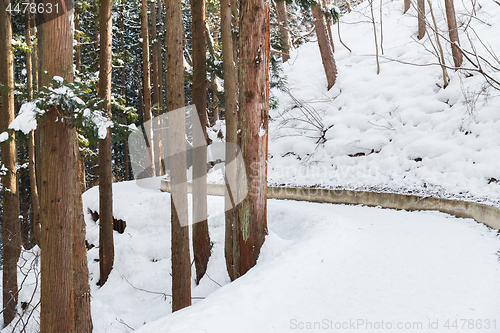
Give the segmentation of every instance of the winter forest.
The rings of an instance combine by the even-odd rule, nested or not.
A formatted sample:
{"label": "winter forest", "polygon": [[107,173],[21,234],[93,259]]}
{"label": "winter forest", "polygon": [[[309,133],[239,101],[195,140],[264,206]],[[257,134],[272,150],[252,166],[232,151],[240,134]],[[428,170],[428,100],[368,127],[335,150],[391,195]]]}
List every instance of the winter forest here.
{"label": "winter forest", "polygon": [[2,308],[0,323],[1,333],[242,332],[394,331],[399,332],[500,332],[500,1],[491,0],[0,0],[0,195]]}

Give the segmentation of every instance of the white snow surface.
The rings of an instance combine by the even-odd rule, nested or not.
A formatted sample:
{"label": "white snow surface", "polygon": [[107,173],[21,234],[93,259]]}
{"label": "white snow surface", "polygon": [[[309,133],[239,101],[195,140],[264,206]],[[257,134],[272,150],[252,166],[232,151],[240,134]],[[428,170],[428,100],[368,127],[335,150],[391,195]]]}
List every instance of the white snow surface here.
{"label": "white snow surface", "polygon": [[[94,328],[95,333],[131,332],[133,328],[142,333],[177,332],[292,332],[308,322],[319,322],[323,325],[362,320],[373,324],[382,322],[394,324],[422,323],[424,329],[409,329],[404,332],[425,332],[429,322],[439,321],[443,333],[445,321],[465,318],[500,323],[500,264],[498,258],[500,239],[495,231],[470,219],[459,219],[435,212],[407,212],[364,207],[272,200],[268,203],[268,224],[269,230],[257,266],[235,282],[229,283],[224,260],[224,221],[222,216],[209,219],[210,236],[214,244],[207,274],[197,287],[192,281],[192,295],[203,299],[193,299],[193,306],[171,314],[170,297],[163,294],[171,294],[170,227],[170,195],[157,190],[139,188],[134,181],[114,184],[114,217],[126,220],[127,226],[123,234],[114,233],[116,257],[108,282],[100,289],[96,284],[98,277],[98,248],[88,251]],[[91,220],[87,209],[98,210],[98,186],[83,194],[89,242],[98,245],[98,225]],[[210,216],[223,205],[223,197],[209,197]],[[474,330],[474,332],[498,332],[499,325],[496,330]],[[357,326],[369,332],[380,331],[367,327]]]}
{"label": "white snow surface", "polygon": [[32,101],[23,104],[20,109],[19,113],[15,119],[11,123],[8,128],[21,131],[25,134],[29,134],[33,130],[37,129],[37,122],[36,118],[37,114],[41,112],[36,105],[36,102]]}
{"label": "white snow surface", "polygon": [[8,132],[3,132],[1,133],[0,134],[0,143],[8,140],[9,139],[9,135]]}
{"label": "white snow surface", "polygon": [[[329,92],[317,43],[309,43],[292,52],[291,58],[284,66],[290,92],[300,103],[296,102],[286,93],[275,90],[279,103],[278,110],[271,111],[268,179],[271,184],[282,184],[292,186],[312,186],[393,192],[431,194],[444,197],[456,197],[498,205],[500,197],[500,166],[498,158],[500,154],[500,92],[486,86],[483,76],[475,72],[448,70],[450,85],[444,90],[441,67],[435,65],[438,59],[426,49],[432,49],[427,36],[420,42],[416,39],[417,27],[416,12],[413,8],[403,16],[403,1],[383,1],[383,54],[380,59],[381,74],[376,74],[375,49],[369,2],[365,1],[351,13],[341,17],[341,37],[352,53],[340,43],[334,25],[335,58],[338,69],[337,82]],[[500,56],[500,20],[500,6],[492,0],[478,0],[476,8],[477,17],[469,23],[485,44]],[[454,1],[459,23],[468,22],[466,13],[471,12],[471,1]],[[447,37],[443,1],[432,1],[438,25]],[[300,111],[300,104],[314,112],[324,130],[323,139],[321,131],[313,126]],[[452,66],[453,62],[450,45],[441,38],[447,65]],[[380,37],[379,1],[373,1],[374,7],[379,47]],[[471,38],[481,54],[490,59],[489,55],[470,30]],[[459,30],[462,46],[466,49],[472,48],[461,26]],[[474,68],[465,58],[464,67]],[[499,80],[500,71],[492,74]]]}
{"label": "white snow surface", "polygon": [[[339,323],[344,332],[366,331],[427,332],[500,332],[500,239],[497,232],[469,219],[460,219],[433,212],[407,212],[364,207],[272,200],[268,202],[268,233],[257,266],[231,284],[226,271],[223,246],[224,236],[223,197],[209,197],[209,228],[213,247],[207,274],[196,287],[192,280],[193,306],[171,314],[170,195],[154,189],[141,188],[134,181],[113,184],[114,216],[127,222],[124,234],[114,233],[115,262],[107,283],[101,287],[96,285],[99,278],[98,247],[88,251],[94,333],[138,332],[143,333],[176,332],[258,332],[333,331]],[[323,131],[305,122],[306,118],[289,95],[278,90],[279,108],[271,113],[272,120],[269,124],[269,184],[358,189],[456,197],[498,205],[500,189],[500,144],[500,93],[486,87],[482,76],[474,72],[448,70],[450,85],[444,90],[441,68],[427,65],[436,62],[427,35],[422,42],[416,41],[417,18],[414,10],[403,16],[402,1],[385,0],[383,4],[383,54],[380,75],[376,74],[372,24],[367,0],[341,19],[342,40],[352,49],[352,54],[342,46],[334,29],[338,75],[336,85],[328,92],[317,43],[308,43],[293,52],[285,67],[290,93],[319,120],[313,120]],[[492,0],[478,0],[477,15],[470,23],[486,45],[500,52],[500,7]],[[92,221],[89,210],[99,211],[98,186],[83,194],[88,243],[98,246],[98,223]],[[455,1],[459,22],[465,22],[472,2]],[[441,2],[433,0],[439,27],[446,28]],[[29,300],[35,280],[31,279],[30,287],[20,294],[20,302]],[[380,39],[379,1],[374,2],[378,32]],[[447,65],[452,63],[451,52],[444,42]],[[469,41],[460,29],[462,46],[469,47]],[[217,126],[224,133],[224,126],[220,121]],[[470,37],[481,50],[475,36]],[[11,332],[11,326],[1,332]]]}

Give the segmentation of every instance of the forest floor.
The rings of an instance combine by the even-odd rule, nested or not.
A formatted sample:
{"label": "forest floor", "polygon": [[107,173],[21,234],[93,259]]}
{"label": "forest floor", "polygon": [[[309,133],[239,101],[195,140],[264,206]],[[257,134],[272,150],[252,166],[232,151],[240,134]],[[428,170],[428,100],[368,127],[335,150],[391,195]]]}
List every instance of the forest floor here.
{"label": "forest floor", "polygon": [[[500,328],[500,266],[498,254],[500,242],[497,232],[469,219],[459,219],[437,212],[408,212],[364,207],[275,200],[268,201],[268,222],[269,232],[256,267],[234,282],[230,283],[224,260],[224,221],[222,197],[209,197],[209,225],[211,239],[214,243],[207,273],[198,286],[192,283],[193,306],[171,314],[171,290],[170,231],[170,195],[157,190],[140,188],[134,181],[115,184],[114,191],[116,217],[128,221],[124,234],[115,233],[115,263],[107,283],[102,287],[95,286],[99,277],[98,248],[88,251],[94,329],[95,333],[130,332],[135,329],[142,333],[177,332],[195,333],[200,332],[226,333],[241,332],[294,332],[308,323],[330,329],[350,323],[346,332],[381,330],[367,325],[412,325],[408,332],[447,331],[445,324],[452,328],[454,320],[470,319],[483,324],[490,322],[490,329],[459,329],[458,332],[498,332]],[[94,210],[98,209],[98,191],[95,187],[84,194],[85,207]],[[89,243],[98,244],[98,225],[86,214]],[[439,330],[429,330],[429,323],[439,324]]]}
{"label": "forest floor", "polygon": [[[114,216],[127,222],[124,234],[115,233],[115,264],[107,283],[98,287],[98,248],[88,251],[94,333],[130,332],[136,329],[141,333],[176,332],[273,332],[339,330],[347,332],[388,330],[411,332],[500,332],[500,239],[496,232],[471,220],[458,219],[439,213],[397,211],[363,207],[270,200],[268,206],[269,232],[257,266],[235,282],[229,283],[223,255],[224,224],[222,197],[209,197],[210,235],[214,245],[207,274],[193,290],[193,306],[171,314],[170,209],[170,195],[155,189],[140,188],[134,181],[114,184]],[[384,53],[380,55],[380,75],[376,73],[375,49],[370,9],[367,0],[341,19],[341,37],[352,52],[341,45],[334,25],[335,56],[339,71],[336,85],[328,92],[317,43],[309,42],[294,51],[284,70],[287,77],[286,91],[272,90],[278,101],[278,108],[271,111],[269,151],[269,183],[273,185],[304,186],[413,193],[470,200],[500,206],[500,93],[486,84],[483,76],[473,71],[448,70],[450,85],[443,90],[443,75],[431,46],[432,32],[421,41],[416,41],[417,21],[415,9],[403,16],[402,1],[383,1],[382,26],[380,20],[378,2],[374,1],[379,47],[382,27]],[[484,57],[494,61],[486,48],[500,52],[500,6],[491,0],[477,0],[476,17],[469,22],[470,2],[455,2],[459,23],[472,27],[477,34],[460,35],[462,46],[471,50],[470,40]],[[98,224],[91,219],[89,209],[98,211],[98,187],[83,194],[88,243],[98,245]],[[20,294],[20,302],[31,299],[36,282],[29,278]],[[439,29],[446,29],[441,2],[432,1]],[[444,43],[446,63],[452,63],[450,45]],[[500,81],[499,72],[490,74]],[[33,304],[40,298],[36,291]],[[466,68],[474,67],[466,61]]]}

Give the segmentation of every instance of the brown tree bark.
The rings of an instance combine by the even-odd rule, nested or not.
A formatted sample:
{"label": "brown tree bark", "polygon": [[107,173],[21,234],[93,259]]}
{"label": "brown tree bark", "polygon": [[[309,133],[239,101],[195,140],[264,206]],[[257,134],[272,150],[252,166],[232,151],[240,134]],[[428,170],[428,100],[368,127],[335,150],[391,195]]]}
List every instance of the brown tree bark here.
{"label": "brown tree bark", "polygon": [[[163,86],[165,87],[164,98],[164,105],[168,107],[168,82],[167,63],[166,52],[168,49],[168,41],[166,37],[166,30],[168,26],[169,22],[168,20],[169,16],[167,12],[166,13],[164,19],[165,34],[164,39],[164,46],[165,52],[163,55],[162,59],[164,63],[163,65],[165,69],[164,72],[163,70],[164,76],[163,81],[164,79]],[[169,0],[164,0],[165,10],[166,12],[167,5],[167,1]]]}
{"label": "brown tree bark", "polygon": [[327,79],[327,87],[329,91],[335,83],[337,74],[337,69],[327,30],[325,22],[324,14],[322,12],[320,7],[317,5],[311,7],[314,19],[314,23],[317,36],[323,65]]}
{"label": "brown tree bark", "polygon": [[40,246],[40,208],[37,184],[36,170],[35,165],[35,148],[34,131],[31,131],[29,135],[28,150],[28,162],[30,182],[31,191],[31,195],[33,214],[33,222],[32,220],[33,228],[33,242]]}
{"label": "brown tree bark", "polygon": [[[330,18],[326,18],[326,25],[328,33],[329,39],[333,53],[335,52],[335,48],[333,40],[333,35],[331,27],[333,24],[332,19]],[[331,3],[331,0],[323,0],[322,3],[323,9],[327,10],[327,4]]]}
{"label": "brown tree bark", "polygon": [[285,0],[276,0],[276,6],[277,16],[279,24],[279,30],[283,47],[282,61],[285,62],[290,58],[289,54],[291,47],[291,43],[288,28],[287,5]]}
{"label": "brown tree bark", "polygon": [[2,234],[3,252],[3,287],[2,291],[3,299],[3,312],[4,326],[6,326],[16,317],[18,301],[17,266],[21,245],[21,240],[19,215],[20,211],[16,171],[17,154],[14,131],[7,129],[15,117],[14,96],[14,60],[12,50],[12,26],[10,13],[6,10],[10,0],[0,0],[0,83],[2,87],[0,91],[1,102],[0,107],[0,133],[8,132],[10,136],[9,140],[1,144],[1,162],[7,170],[6,174],[2,176],[3,196]]}
{"label": "brown tree bark", "polygon": [[[186,145],[185,136],[185,119],[183,115],[176,117],[171,114],[169,116],[169,121],[175,121],[175,127],[169,130],[170,156],[176,156],[168,160],[172,184],[176,184],[172,186],[171,217],[171,236],[172,242],[171,246],[172,256],[172,312],[191,305],[191,274],[189,240],[189,229],[187,225],[182,226],[180,221],[187,221],[188,210],[187,206],[186,161],[185,149]],[[181,2],[176,0],[166,0],[166,12],[168,24],[166,28],[166,42],[168,46],[166,54],[167,60],[167,80],[169,85],[168,94],[168,112],[184,107],[184,78],[183,55],[183,31]],[[176,199],[174,204],[174,195]]]}
{"label": "brown tree bark", "polygon": [[455,67],[458,68],[462,65],[463,60],[463,56],[459,49],[460,43],[458,33],[454,4],[453,0],[445,0],[445,4],[449,34],[450,40],[452,44],[452,53]]}
{"label": "brown tree bark", "polygon": [[[149,39],[148,16],[148,7],[147,0],[141,0],[141,36],[143,40],[143,97],[144,103],[143,122],[146,123],[152,119],[151,90],[151,71],[150,56]],[[154,149],[150,149],[151,159],[153,162],[151,170],[150,176],[154,176],[156,173]],[[149,126],[150,130],[151,130],[150,137],[153,138],[152,126]]]}
{"label": "brown tree bark", "polygon": [[158,115],[161,108],[161,99],[159,87],[159,51],[158,46],[159,44],[157,38],[157,28],[156,11],[157,13],[156,3],[152,3],[151,8],[151,13],[152,29],[151,33],[153,41],[152,48],[152,66],[153,72],[152,76],[153,90],[153,103],[158,109],[157,113]]}
{"label": "brown tree bark", "polygon": [[[35,146],[34,131],[31,131],[28,136],[28,161],[29,177],[31,192],[31,201],[33,213],[32,219],[32,230],[33,234],[31,236],[30,243],[40,245],[40,210],[36,177],[35,158]],[[28,100],[33,99],[33,77],[37,70],[33,71],[33,62],[32,55],[34,48],[31,42],[31,32],[33,28],[34,19],[28,10],[26,13],[26,42],[31,51],[26,53],[26,64]]]}
{"label": "brown tree bark", "polygon": [[411,0],[404,0],[404,13],[405,13],[410,9],[411,5]]}
{"label": "brown tree bark", "polygon": [[229,182],[235,183],[236,177],[236,170],[229,162],[235,159],[235,146],[229,144],[237,144],[237,123],[238,85],[234,54],[234,49],[232,31],[232,5],[230,0],[221,0],[221,32],[222,44],[225,104],[226,140],[226,158],[225,171],[226,181],[225,204],[225,253],[226,267],[231,280],[235,280],[237,277],[233,268],[233,228],[235,217],[235,212],[231,200],[232,194],[227,186]]}
{"label": "brown tree bark", "polygon": [[269,54],[270,50],[269,33],[269,2],[265,0],[240,0],[240,34],[239,45],[240,49],[239,82],[238,142],[241,149],[245,164],[245,169],[240,172],[246,172],[247,184],[240,184],[239,191],[243,191],[243,186],[248,185],[249,193],[236,208],[236,219],[234,226],[239,247],[233,247],[233,267],[236,271],[237,276],[243,275],[256,264],[267,230],[267,164],[268,142],[269,94]]}
{"label": "brown tree bark", "polygon": [[419,0],[417,1],[418,21],[418,40],[422,39],[425,35],[426,28],[425,9],[425,0]]}
{"label": "brown tree bark", "polygon": [[196,150],[193,156],[193,225],[192,229],[193,237],[193,249],[196,272],[196,283],[199,283],[206,271],[211,251],[211,244],[208,227],[207,216],[207,168],[206,164],[207,156],[206,140],[207,136],[206,129],[206,74],[205,19],[205,0],[191,0],[192,24],[192,46],[193,68],[193,86],[192,94],[193,102],[196,107],[201,126],[203,133],[194,132],[194,146]]}
{"label": "brown tree bark", "polygon": [[80,29],[80,21],[78,9],[78,4],[75,4],[75,15],[74,13],[75,31],[76,35],[75,38],[77,43],[75,47],[75,66],[77,71],[80,72],[81,70],[81,48],[80,44],[81,40],[79,31]]}
{"label": "brown tree bark", "polygon": [[[78,181],[78,164],[79,154],[76,131],[68,121],[60,121],[61,115],[68,111],[53,104],[41,119],[40,133],[43,144],[40,162],[41,175],[40,179],[41,233],[41,295],[40,333],[65,332],[77,332],[86,333],[92,331],[92,323],[90,315],[90,297],[85,242],[85,226],[83,216],[81,196]],[[73,64],[73,29],[71,19],[73,4],[73,0],[65,0],[64,6],[70,10],[48,20],[39,26],[40,54],[40,69],[52,76],[58,75],[70,82],[74,81],[71,69]],[[42,77],[42,84],[48,84],[47,79]]]}
{"label": "brown tree bark", "polygon": [[[104,285],[113,267],[114,255],[113,226],[113,207],[112,184],[113,179],[112,166],[112,145],[111,132],[108,127],[106,137],[99,140],[99,210],[100,215],[99,230],[100,286]],[[112,69],[112,0],[100,0],[100,62],[99,85],[99,97],[106,101],[105,110],[109,117],[111,117],[111,91]]]}
{"label": "brown tree bark", "polygon": [[148,9],[147,0],[141,0],[141,36],[143,40],[143,88],[144,92],[143,96],[144,100],[144,123],[150,120],[152,116],[151,111],[151,81],[150,79],[151,75],[149,53],[150,55],[149,44],[148,14]]}

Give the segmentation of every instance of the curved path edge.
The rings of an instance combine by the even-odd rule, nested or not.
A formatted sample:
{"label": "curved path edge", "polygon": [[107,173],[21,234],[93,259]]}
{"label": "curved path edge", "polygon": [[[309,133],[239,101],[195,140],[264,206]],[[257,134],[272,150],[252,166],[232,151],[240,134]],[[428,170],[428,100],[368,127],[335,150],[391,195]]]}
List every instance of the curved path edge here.
{"label": "curved path edge", "polygon": [[[411,211],[437,211],[449,214],[459,218],[471,218],[480,223],[484,224],[493,229],[500,230],[500,208],[473,202],[464,201],[441,198],[392,193],[387,193],[363,191],[319,189],[313,188],[283,187],[268,186],[268,199],[274,199],[304,201],[323,203],[343,204],[354,205],[361,205],[391,209]],[[207,195],[225,196],[225,184],[208,184],[207,189]],[[164,192],[170,192],[170,185],[168,181],[162,180],[160,190]],[[192,192],[191,185],[192,184],[188,183],[188,193]]]}

